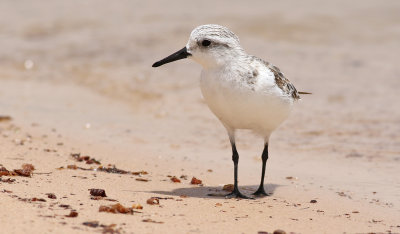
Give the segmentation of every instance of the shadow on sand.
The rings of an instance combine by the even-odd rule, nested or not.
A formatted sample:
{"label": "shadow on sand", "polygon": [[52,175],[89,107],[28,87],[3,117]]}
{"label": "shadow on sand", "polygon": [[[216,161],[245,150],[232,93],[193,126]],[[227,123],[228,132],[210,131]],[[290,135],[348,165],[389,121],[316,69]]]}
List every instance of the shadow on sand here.
{"label": "shadow on sand", "polygon": [[[221,186],[216,187],[214,186],[201,186],[199,187],[181,188],[175,189],[171,191],[151,191],[149,192],[160,194],[160,195],[179,196],[183,195],[189,197],[208,198],[225,199],[225,195],[229,192],[222,190]],[[244,194],[249,196],[258,189],[258,185],[250,185],[248,186],[239,186],[239,190]],[[270,195],[272,195],[277,187],[282,186],[275,184],[266,184],[265,187],[266,192]]]}

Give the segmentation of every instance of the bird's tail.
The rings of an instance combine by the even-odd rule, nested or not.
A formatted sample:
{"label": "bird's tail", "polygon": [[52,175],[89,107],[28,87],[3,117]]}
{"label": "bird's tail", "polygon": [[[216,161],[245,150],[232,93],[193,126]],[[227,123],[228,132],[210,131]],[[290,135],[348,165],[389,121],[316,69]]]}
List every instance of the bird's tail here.
{"label": "bird's tail", "polygon": [[300,94],[311,94],[313,93],[305,92],[297,92]]}

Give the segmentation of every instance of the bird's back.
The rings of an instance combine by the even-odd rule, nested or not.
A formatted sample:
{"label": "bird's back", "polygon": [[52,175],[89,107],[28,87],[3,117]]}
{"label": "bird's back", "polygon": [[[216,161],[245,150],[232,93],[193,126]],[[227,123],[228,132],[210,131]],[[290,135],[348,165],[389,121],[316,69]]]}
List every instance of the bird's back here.
{"label": "bird's back", "polygon": [[299,93],[298,92],[295,87],[284,75],[280,70],[279,68],[274,65],[255,56],[250,56],[251,60],[257,61],[259,63],[263,64],[266,69],[270,70],[273,74],[273,78],[275,83],[278,87],[282,91],[284,95],[286,95],[290,97],[294,100],[296,100],[300,99]]}

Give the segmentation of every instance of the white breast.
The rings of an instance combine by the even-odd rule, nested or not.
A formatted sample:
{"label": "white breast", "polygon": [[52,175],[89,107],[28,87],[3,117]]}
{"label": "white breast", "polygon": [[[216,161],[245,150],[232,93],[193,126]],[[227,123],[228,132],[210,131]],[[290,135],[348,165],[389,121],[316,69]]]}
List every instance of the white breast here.
{"label": "white breast", "polygon": [[275,83],[273,73],[267,69],[259,69],[258,77],[254,83],[250,84],[244,79],[232,70],[220,69],[218,70],[203,70],[201,76],[201,91],[206,102],[211,110],[227,128],[234,129],[250,129],[264,136],[268,136],[276,128],[286,119],[290,112],[293,100],[285,95],[283,93]]}

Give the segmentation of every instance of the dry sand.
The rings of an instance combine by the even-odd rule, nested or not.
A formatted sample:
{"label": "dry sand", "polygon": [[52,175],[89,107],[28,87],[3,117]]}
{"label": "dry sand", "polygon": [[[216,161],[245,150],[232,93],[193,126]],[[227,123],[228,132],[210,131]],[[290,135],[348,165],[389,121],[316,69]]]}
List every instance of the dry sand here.
{"label": "dry sand", "polygon": [[[396,1],[332,1],[321,3],[317,1],[293,1],[240,3],[203,1],[189,4],[185,1],[160,2],[58,1],[35,3],[28,1],[1,1],[0,6],[0,116],[12,116],[11,120],[0,121],[0,164],[10,170],[19,168],[26,162],[36,167],[31,177],[2,176],[0,184],[0,222],[2,233],[68,233],[114,231],[124,233],[241,233],[273,232],[276,228],[295,233],[400,233],[400,113],[398,93],[400,86],[399,49],[400,41],[400,3]],[[314,92],[312,96],[304,96],[289,118],[272,136],[267,172],[266,187],[271,196],[254,200],[227,199],[207,195],[224,193],[222,186],[233,182],[233,167],[230,157],[230,148],[225,131],[203,102],[198,86],[199,66],[190,61],[180,61],[156,70],[149,67],[153,62],[184,46],[191,30],[196,26],[205,23],[225,24],[238,34],[246,50],[279,66],[299,90]],[[260,176],[262,141],[248,132],[241,132],[238,138],[240,187],[248,195],[257,188]],[[110,164],[127,171],[147,171],[144,175],[115,174],[92,170],[66,169],[68,164],[87,169],[99,167],[74,160],[72,152],[98,159],[104,167]],[[128,207],[139,203],[144,207],[131,214],[115,214],[99,212],[99,206],[118,203]],[[100,200],[91,200],[90,188],[104,189],[108,197]],[[82,223],[95,220],[104,226],[115,224],[111,227],[89,227]],[[160,197],[160,205],[150,205],[145,202],[151,197]],[[203,186],[189,184],[192,177],[202,179]],[[180,183],[173,183],[168,176],[183,176]],[[78,217],[65,217],[75,209]],[[57,199],[50,199],[46,193],[54,193]],[[47,201],[32,201],[32,198],[42,198]],[[9,177],[15,182],[4,182]]]}

